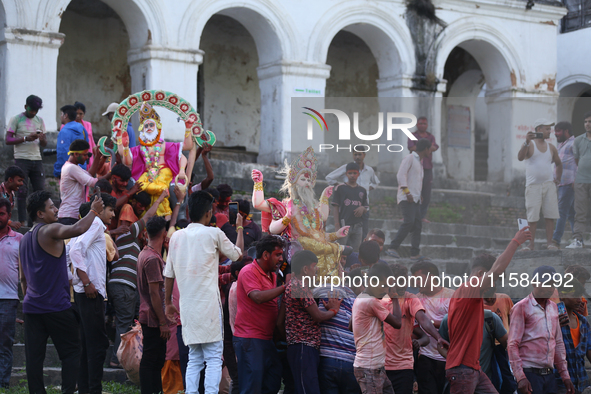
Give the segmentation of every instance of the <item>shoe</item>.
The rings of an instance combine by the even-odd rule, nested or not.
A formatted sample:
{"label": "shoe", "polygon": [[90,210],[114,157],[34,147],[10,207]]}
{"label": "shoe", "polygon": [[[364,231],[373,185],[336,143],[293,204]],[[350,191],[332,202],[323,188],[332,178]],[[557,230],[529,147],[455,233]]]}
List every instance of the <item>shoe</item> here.
{"label": "shoe", "polygon": [[432,223],[430,221],[425,218],[423,218],[422,221],[424,223]]}
{"label": "shoe", "polygon": [[109,365],[110,368],[117,369],[123,369],[122,365],[118,363],[110,362]]}
{"label": "shoe", "polygon": [[386,251],[386,254],[391,257],[398,258],[400,258],[400,256],[396,250],[394,249],[390,249]]}
{"label": "shoe", "polygon": [[421,255],[417,255],[415,256],[411,256],[410,259],[414,261],[421,261],[425,259],[425,257]]}
{"label": "shoe", "polygon": [[559,250],[558,246],[557,246],[554,244],[550,244],[547,246],[547,250]]}
{"label": "shoe", "polygon": [[532,249],[528,246],[524,246],[519,250],[523,252],[532,251]]}
{"label": "shoe", "polygon": [[584,245],[582,241],[578,239],[574,239],[570,245],[566,246],[567,249],[581,249],[585,246]]}

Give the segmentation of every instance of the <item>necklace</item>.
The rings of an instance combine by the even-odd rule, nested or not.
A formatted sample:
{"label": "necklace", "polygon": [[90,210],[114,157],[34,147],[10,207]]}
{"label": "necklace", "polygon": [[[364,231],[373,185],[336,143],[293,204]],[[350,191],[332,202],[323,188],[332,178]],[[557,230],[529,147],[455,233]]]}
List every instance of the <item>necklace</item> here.
{"label": "necklace", "polygon": [[[311,214],[304,204],[299,211],[302,218],[302,223],[305,228],[301,228],[299,220],[292,221],[296,229],[299,234],[311,238],[313,238],[324,243],[323,231],[321,231],[322,222],[320,219],[320,215],[319,211],[315,208]],[[300,200],[294,201],[295,205],[299,205]]]}
{"label": "necklace", "polygon": [[147,168],[149,182],[153,182],[157,178],[159,171],[159,162],[160,154],[162,147],[159,145],[153,147],[151,152],[144,146],[140,147],[143,153],[146,160],[146,170]]}

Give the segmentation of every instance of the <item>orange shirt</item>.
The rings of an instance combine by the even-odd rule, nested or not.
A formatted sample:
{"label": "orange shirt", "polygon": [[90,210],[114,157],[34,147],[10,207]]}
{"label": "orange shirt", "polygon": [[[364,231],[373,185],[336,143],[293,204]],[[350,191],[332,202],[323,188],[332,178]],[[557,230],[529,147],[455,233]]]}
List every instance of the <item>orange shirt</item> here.
{"label": "orange shirt", "polygon": [[580,341],[580,323],[576,314],[574,314],[575,318],[576,320],[577,318],[577,327],[573,329],[574,328],[570,328],[571,335],[573,340],[573,344],[575,348],[577,347]]}
{"label": "orange shirt", "polygon": [[513,302],[509,296],[505,294],[501,293],[495,293],[496,298],[495,303],[491,305],[487,305],[485,301],[484,305],[484,309],[490,310],[498,315],[501,319],[503,323],[504,328],[509,332],[510,314],[511,310],[513,307]]}
{"label": "orange shirt", "polygon": [[[406,292],[404,299],[396,299],[400,304],[402,320],[401,318],[401,329],[395,329],[388,324],[384,324],[386,354],[385,365],[386,370],[400,370],[413,369],[414,361],[413,353],[412,336],[416,313],[425,310],[421,302],[416,295]],[[387,308],[390,313],[392,313],[392,299],[388,297],[383,297],[382,302]]]}

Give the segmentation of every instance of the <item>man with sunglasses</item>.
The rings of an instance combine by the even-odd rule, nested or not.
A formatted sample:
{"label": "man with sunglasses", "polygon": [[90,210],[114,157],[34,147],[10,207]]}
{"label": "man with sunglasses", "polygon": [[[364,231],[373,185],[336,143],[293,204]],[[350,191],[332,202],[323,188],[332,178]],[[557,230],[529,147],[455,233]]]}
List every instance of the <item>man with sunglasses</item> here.
{"label": "man with sunglasses", "polygon": [[[85,164],[92,155],[89,143],[81,139],[77,139],[72,142],[69,147],[69,159],[62,166],[60,187],[61,203],[58,213],[58,222],[62,224],[69,225],[75,224],[78,220],[79,216],[79,207],[85,202],[89,187],[93,187],[97,181],[95,177],[97,170],[104,165],[105,159],[103,155],[97,155],[97,159],[94,160],[88,171],[81,168],[79,164]],[[98,147],[95,147],[95,153],[98,153]]]}

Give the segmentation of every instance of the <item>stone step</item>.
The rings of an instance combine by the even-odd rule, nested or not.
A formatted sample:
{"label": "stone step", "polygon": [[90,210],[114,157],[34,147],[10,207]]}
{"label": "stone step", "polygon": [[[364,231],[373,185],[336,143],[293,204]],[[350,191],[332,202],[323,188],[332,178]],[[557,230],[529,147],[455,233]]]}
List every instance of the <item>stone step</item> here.
{"label": "stone step", "polygon": [[[44,367],[43,371],[44,379],[44,384],[47,386],[60,386],[62,381],[61,372],[61,367]],[[127,376],[124,370],[120,369],[104,368],[103,371],[103,382],[112,381],[121,383],[130,382],[127,380]],[[12,368],[12,372],[10,382],[10,386],[19,386],[26,382],[26,371],[24,367]]]}
{"label": "stone step", "polygon": [[[57,368],[61,367],[61,362],[59,356],[55,347],[53,344],[48,343],[46,347],[46,353],[44,363],[44,367],[53,368]],[[26,360],[25,347],[24,343],[17,343],[13,345],[13,368],[24,368],[26,364]],[[113,346],[111,344],[107,350],[104,366],[108,366],[111,358]]]}
{"label": "stone step", "polygon": [[[511,240],[518,229],[516,220],[515,227],[489,226],[448,223],[423,223],[422,228],[422,234],[429,234],[455,236],[483,237],[494,239],[506,239]],[[379,228],[386,232],[391,232],[395,234],[402,224],[402,220],[374,219],[370,218],[369,225],[370,228]],[[546,237],[544,228],[536,230],[536,239],[545,240]],[[562,241],[569,240],[572,235],[570,231],[565,231]]]}

